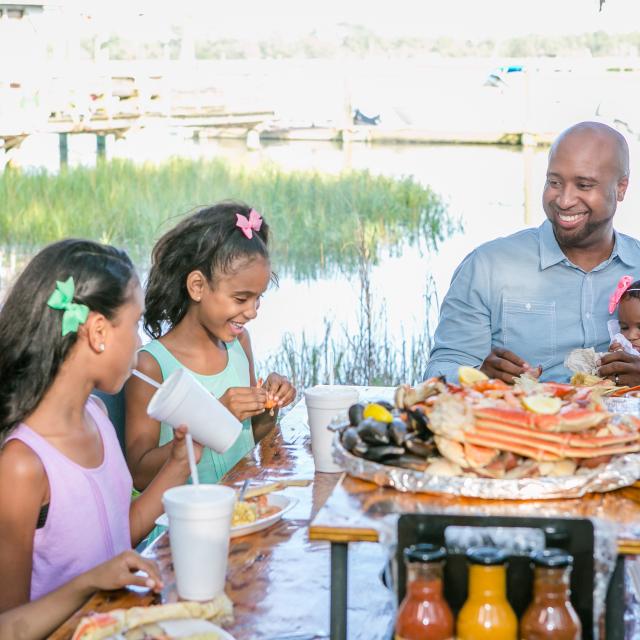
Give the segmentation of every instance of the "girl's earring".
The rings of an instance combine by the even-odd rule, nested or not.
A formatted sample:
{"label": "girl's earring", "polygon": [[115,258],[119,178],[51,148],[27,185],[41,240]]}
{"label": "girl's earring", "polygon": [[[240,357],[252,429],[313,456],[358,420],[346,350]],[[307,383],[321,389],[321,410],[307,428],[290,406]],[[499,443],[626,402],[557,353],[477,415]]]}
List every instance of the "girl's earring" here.
{"label": "girl's earring", "polygon": [[105,344],[103,343],[102,342],[99,346],[99,350],[100,352],[104,352],[105,350]]}

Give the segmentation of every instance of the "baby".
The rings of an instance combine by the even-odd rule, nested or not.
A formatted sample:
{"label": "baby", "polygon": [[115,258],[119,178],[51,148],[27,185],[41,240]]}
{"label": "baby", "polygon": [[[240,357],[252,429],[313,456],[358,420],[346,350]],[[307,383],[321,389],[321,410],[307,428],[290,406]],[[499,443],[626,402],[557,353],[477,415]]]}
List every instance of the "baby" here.
{"label": "baby", "polygon": [[[625,275],[619,281],[615,290],[609,298],[609,313],[613,314],[617,308],[619,318],[609,320],[608,325],[610,340],[609,352],[623,351],[631,356],[640,356],[640,280],[634,281],[633,276]],[[597,353],[593,348],[573,350],[565,360],[565,366],[575,374],[570,380],[574,384],[590,386],[601,382],[600,371],[602,353]],[[620,381],[621,374],[605,376],[617,385]]]}
{"label": "baby", "polygon": [[625,275],[620,280],[609,301],[609,313],[613,313],[618,308],[618,320],[612,319],[608,324],[611,341],[609,351],[618,351],[622,350],[632,355],[640,355],[640,280],[633,281],[632,276]]}

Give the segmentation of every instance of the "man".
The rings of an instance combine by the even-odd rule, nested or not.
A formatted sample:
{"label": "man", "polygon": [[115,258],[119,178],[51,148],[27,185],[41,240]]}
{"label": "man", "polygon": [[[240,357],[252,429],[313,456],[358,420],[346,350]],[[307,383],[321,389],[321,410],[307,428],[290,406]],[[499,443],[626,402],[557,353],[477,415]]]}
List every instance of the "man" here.
{"label": "man", "polygon": [[[568,129],[560,135],[551,148],[542,205],[548,219],[538,228],[526,230],[482,245],[465,258],[454,273],[450,288],[444,300],[426,375],[430,376],[444,375],[450,380],[457,380],[457,368],[462,364],[477,367],[489,376],[509,382],[527,370],[543,380],[567,381],[571,373],[563,366],[564,356],[577,347],[593,347],[598,351],[608,350],[608,299],[622,274],[640,277],[640,242],[613,230],[613,220],[618,203],[624,199],[629,179],[629,151],[624,137],[612,128],[596,122],[582,122]],[[600,373],[623,384],[640,380],[640,362],[616,353],[603,356]]]}

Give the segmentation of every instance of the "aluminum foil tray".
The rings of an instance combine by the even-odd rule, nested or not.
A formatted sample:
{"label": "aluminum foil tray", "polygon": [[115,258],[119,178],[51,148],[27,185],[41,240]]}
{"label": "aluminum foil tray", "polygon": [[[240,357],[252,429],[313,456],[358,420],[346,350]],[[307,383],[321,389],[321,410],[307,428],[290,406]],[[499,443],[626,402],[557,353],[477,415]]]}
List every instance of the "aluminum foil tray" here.
{"label": "aluminum foil tray", "polygon": [[349,475],[372,482],[380,486],[387,486],[403,492],[439,493],[458,496],[503,500],[525,500],[571,498],[577,498],[591,492],[606,492],[633,484],[640,476],[640,454],[634,453],[615,457],[607,464],[589,472],[560,477],[535,477],[516,479],[493,479],[474,476],[449,476],[435,475],[374,462],[353,455],[344,448],[340,440],[340,433],[335,433],[333,443],[333,458]]}

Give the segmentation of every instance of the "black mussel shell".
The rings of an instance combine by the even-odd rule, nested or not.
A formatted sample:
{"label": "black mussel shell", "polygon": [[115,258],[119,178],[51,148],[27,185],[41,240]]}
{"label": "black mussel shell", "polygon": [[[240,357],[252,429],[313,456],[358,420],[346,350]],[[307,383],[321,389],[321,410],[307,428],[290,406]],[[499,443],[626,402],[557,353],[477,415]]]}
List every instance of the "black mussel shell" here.
{"label": "black mussel shell", "polygon": [[353,451],[357,445],[361,444],[365,444],[359,435],[356,428],[351,426],[344,431],[342,435],[342,443],[345,448],[349,451]]}
{"label": "black mussel shell", "polygon": [[388,432],[392,443],[398,446],[403,446],[404,441],[407,436],[408,430],[407,424],[399,418],[394,418],[392,422],[388,426]]}
{"label": "black mussel shell", "polygon": [[370,444],[389,444],[390,440],[387,428],[387,424],[377,421],[371,418],[367,418],[362,421],[357,428],[357,432],[361,439]]}
{"label": "black mussel shell", "polygon": [[423,440],[415,434],[412,434],[406,438],[403,444],[407,451],[412,454],[421,458],[425,459],[436,454],[436,449],[434,441],[428,442]]}
{"label": "black mussel shell", "polygon": [[397,457],[389,457],[384,460],[385,464],[418,471],[424,471],[429,464],[426,459],[410,454],[404,454]]}
{"label": "black mussel shell", "polygon": [[349,421],[352,426],[358,426],[363,419],[363,413],[366,405],[362,403],[356,403],[349,408],[348,413]]}
{"label": "black mussel shell", "polygon": [[350,423],[348,422],[342,422],[338,424],[330,424],[328,427],[329,430],[333,432],[338,432],[342,434],[344,431],[351,427]]}
{"label": "black mussel shell", "polygon": [[384,446],[372,446],[361,456],[373,462],[381,462],[387,458],[401,456],[404,452],[404,448],[390,445]]}
{"label": "black mussel shell", "polygon": [[409,426],[409,430],[416,433],[425,440],[431,437],[432,433],[429,427],[429,421],[427,417],[419,408],[416,408],[411,410],[407,410],[407,417]]}
{"label": "black mussel shell", "polygon": [[379,401],[375,401],[375,403],[383,407],[389,411],[389,412],[393,412],[394,408],[393,404],[387,401],[383,400],[377,400]]}

